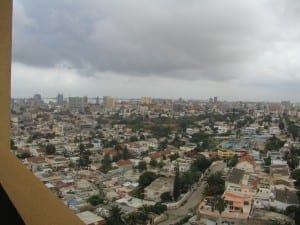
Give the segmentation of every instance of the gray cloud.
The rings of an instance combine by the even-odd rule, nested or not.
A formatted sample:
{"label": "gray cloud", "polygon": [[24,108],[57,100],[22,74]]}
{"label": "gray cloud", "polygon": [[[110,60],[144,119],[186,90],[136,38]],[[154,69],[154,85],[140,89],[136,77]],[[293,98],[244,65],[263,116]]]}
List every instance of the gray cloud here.
{"label": "gray cloud", "polygon": [[[138,76],[161,76],[197,80],[201,79],[222,81],[236,79],[250,72],[263,75],[264,62],[269,62],[268,53],[276,51],[280,54],[286,51],[275,47],[283,45],[293,37],[294,44],[299,46],[299,30],[295,30],[297,13],[297,8],[292,8],[298,1],[278,1],[279,5],[273,6],[273,1],[249,1],[231,0],[227,1],[219,0],[208,1],[192,0],[181,1],[173,0],[155,0],[151,1],[141,0],[94,0],[84,1],[58,0],[48,1],[30,0],[24,1],[16,0],[14,10],[14,36],[13,61],[19,62],[33,66],[49,68],[59,65],[68,65],[78,70],[81,75],[93,75],[103,72],[112,72],[120,75],[124,74]],[[267,67],[281,62],[272,61]]]}

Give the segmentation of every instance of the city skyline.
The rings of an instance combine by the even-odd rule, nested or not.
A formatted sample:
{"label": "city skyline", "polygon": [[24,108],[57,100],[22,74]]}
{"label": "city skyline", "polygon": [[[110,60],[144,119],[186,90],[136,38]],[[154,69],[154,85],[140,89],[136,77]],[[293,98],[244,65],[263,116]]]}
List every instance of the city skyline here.
{"label": "city skyline", "polygon": [[127,98],[146,96],[176,99],[180,97],[187,99],[206,99],[212,96],[218,96],[222,99],[232,101],[274,101],[289,100],[293,102],[299,102],[298,88],[300,84],[300,69],[297,63],[300,47],[298,22],[300,6],[296,1],[279,1],[274,4],[270,1],[229,1],[225,3],[221,1],[195,1],[191,0],[183,2],[173,1],[99,1],[57,1],[45,2],[16,0],[14,4],[12,82],[12,97],[30,97],[36,92],[48,97],[62,92],[67,96],[115,96]]}

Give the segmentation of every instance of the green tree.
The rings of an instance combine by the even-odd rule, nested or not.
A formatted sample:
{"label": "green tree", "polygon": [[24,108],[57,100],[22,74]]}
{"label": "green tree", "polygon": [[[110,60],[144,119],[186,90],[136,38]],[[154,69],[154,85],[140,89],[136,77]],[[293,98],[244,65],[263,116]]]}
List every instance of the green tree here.
{"label": "green tree", "polygon": [[15,144],[13,140],[11,138],[10,140],[10,149],[13,150],[17,150],[18,149],[16,145],[15,147]]}
{"label": "green tree", "polygon": [[270,156],[266,158],[264,158],[264,162],[265,166],[270,166],[272,161]]}
{"label": "green tree", "polygon": [[129,140],[130,142],[134,142],[138,141],[138,140],[137,136],[131,136]]}
{"label": "green tree", "polygon": [[159,202],[155,204],[152,212],[158,215],[159,215],[166,211],[167,210],[167,206]]}
{"label": "green tree", "polygon": [[295,186],[300,187],[300,169],[296,169],[291,172],[291,176],[294,180],[295,178]]}
{"label": "green tree", "polygon": [[280,130],[284,130],[285,126],[282,120],[281,119],[278,126]]}
{"label": "green tree", "polygon": [[288,129],[289,133],[292,135],[294,142],[298,136],[299,138],[299,127],[293,122],[289,122]]}
{"label": "green tree", "polygon": [[97,204],[103,203],[103,199],[99,197],[101,196],[98,195],[92,195],[94,196],[90,196],[87,200],[87,202],[94,206],[99,205]]}
{"label": "green tree", "polygon": [[235,167],[239,160],[239,159],[238,155],[235,154],[228,162],[228,167],[233,168],[231,167]]}
{"label": "green tree", "polygon": [[54,145],[52,144],[48,144],[46,147],[46,153],[47,155],[51,155],[55,153],[56,151],[56,149]]}
{"label": "green tree", "polygon": [[151,159],[150,163],[149,163],[151,167],[157,167],[158,166],[158,162],[154,159]]}
{"label": "green tree", "polygon": [[222,173],[221,172],[217,172],[210,175],[207,179],[207,184],[208,184],[206,188],[206,194],[214,196],[215,195],[219,195],[223,194],[223,193],[225,189],[225,181],[222,177]]}
{"label": "green tree", "polygon": [[289,155],[287,162],[290,168],[293,169],[297,168],[299,164],[299,159],[297,155]]}
{"label": "green tree", "polygon": [[181,193],[181,188],[180,177],[178,164],[175,169],[175,176],[173,186],[173,197],[176,201],[177,200]]}
{"label": "green tree", "polygon": [[80,155],[81,154],[85,151],[85,147],[83,143],[80,143],[78,147],[79,151]]}
{"label": "green tree", "polygon": [[284,214],[288,216],[293,219],[294,219],[296,225],[300,225],[300,206],[290,205],[292,206],[288,206],[285,211]]}
{"label": "green tree", "polygon": [[147,163],[144,161],[139,161],[138,166],[137,166],[139,171],[141,172],[147,170]]}
{"label": "green tree", "polygon": [[148,172],[145,172],[140,176],[138,181],[139,183],[140,188],[144,188],[150,184],[158,177],[155,173],[147,171]]}
{"label": "green tree", "polygon": [[141,224],[139,220],[139,213],[135,212],[131,213],[125,216],[125,224],[128,225],[136,225]]}
{"label": "green tree", "polygon": [[170,162],[171,161],[173,161],[179,158],[180,157],[178,153],[173,154],[169,155]]}
{"label": "green tree", "polygon": [[162,202],[168,202],[172,201],[172,197],[170,192],[166,192],[162,193],[160,197]]}
{"label": "green tree", "polygon": [[224,199],[224,197],[221,197],[220,195],[216,197],[215,202],[215,209],[218,210],[219,214],[221,215],[223,211],[224,211],[226,207],[226,203]]}
{"label": "green tree", "polygon": [[161,151],[167,148],[168,143],[165,139],[164,141],[160,142],[158,148],[159,151]]}
{"label": "green tree", "polygon": [[211,161],[205,157],[204,156],[200,156],[195,160],[194,160],[191,166],[191,170],[196,171],[204,172],[206,169],[210,167],[211,163]]}
{"label": "green tree", "polygon": [[105,155],[104,156],[104,157],[101,161],[101,166],[100,170],[105,173],[106,173],[110,170],[112,169],[112,164],[110,158],[111,157],[107,154]]}
{"label": "green tree", "polygon": [[284,145],[285,141],[283,141],[278,138],[274,135],[272,137],[268,139],[265,146],[265,150],[279,150]]}
{"label": "green tree", "polygon": [[129,159],[131,156],[129,152],[127,147],[125,145],[125,149],[124,147],[122,154],[122,158],[125,160]]}
{"label": "green tree", "polygon": [[117,206],[112,206],[110,213],[110,215],[106,220],[106,225],[123,225],[123,224],[125,225],[125,223],[122,218],[123,214],[123,213],[119,207]]}

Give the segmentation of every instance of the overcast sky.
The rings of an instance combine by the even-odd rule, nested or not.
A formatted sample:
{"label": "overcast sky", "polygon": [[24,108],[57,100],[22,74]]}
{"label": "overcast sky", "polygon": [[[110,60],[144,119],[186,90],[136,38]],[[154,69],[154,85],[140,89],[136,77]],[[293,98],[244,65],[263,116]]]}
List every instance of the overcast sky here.
{"label": "overcast sky", "polygon": [[13,35],[12,97],[29,97],[36,93],[51,97],[61,93],[67,96],[98,96],[109,95],[117,97],[135,97],[146,96],[172,98],[207,99],[212,95],[224,100],[258,100],[279,101],[283,100],[300,101],[300,1],[294,0],[170,0],[14,0]]}

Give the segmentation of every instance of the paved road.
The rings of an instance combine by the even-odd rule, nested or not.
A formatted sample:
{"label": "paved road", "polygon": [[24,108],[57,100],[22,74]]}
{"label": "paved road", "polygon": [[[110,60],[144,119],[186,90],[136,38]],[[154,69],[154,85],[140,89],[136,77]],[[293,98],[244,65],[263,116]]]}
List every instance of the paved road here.
{"label": "paved road", "polygon": [[[186,204],[176,209],[166,211],[169,216],[168,220],[165,221],[161,223],[158,224],[160,225],[167,225],[174,224],[184,217],[189,213],[190,213],[190,209],[192,209],[198,206],[201,201],[202,200],[204,191],[206,186],[206,182],[202,181],[197,187],[195,191],[191,194]],[[209,175],[218,171],[222,171],[223,170],[225,165],[222,161],[218,161],[210,167],[210,171],[208,172],[208,176]]]}

